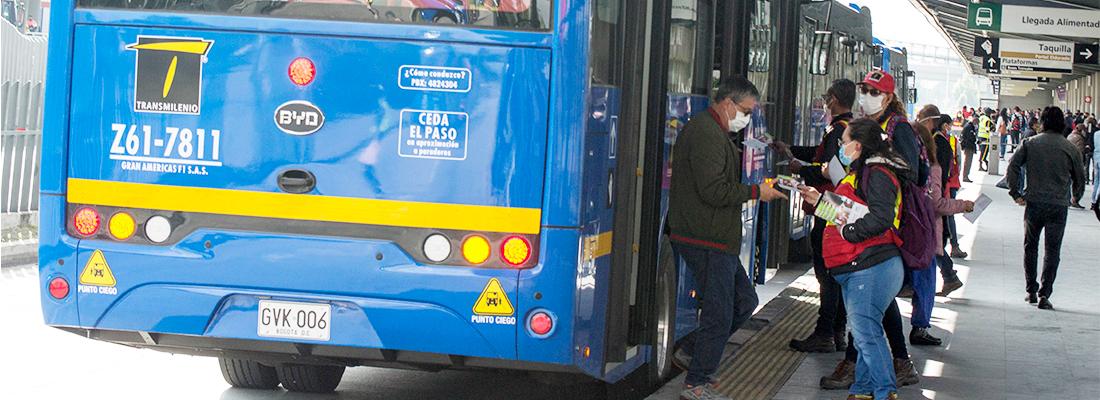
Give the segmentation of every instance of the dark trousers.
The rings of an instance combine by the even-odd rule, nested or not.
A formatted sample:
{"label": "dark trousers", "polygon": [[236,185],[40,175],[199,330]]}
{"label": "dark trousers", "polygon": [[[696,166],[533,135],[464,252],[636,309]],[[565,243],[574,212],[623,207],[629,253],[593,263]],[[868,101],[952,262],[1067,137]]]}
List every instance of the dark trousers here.
{"label": "dark trousers", "polygon": [[[949,236],[947,238],[953,249],[958,249],[959,247],[956,222],[953,214],[942,217],[944,218],[944,226],[945,234]],[[958,188],[950,188],[949,191],[950,197],[953,199],[957,198]]]}
{"label": "dark trousers", "polygon": [[810,238],[813,255],[815,275],[820,287],[820,305],[814,335],[822,337],[831,337],[835,333],[844,333],[846,329],[846,321],[847,317],[844,306],[840,285],[828,271],[822,256],[823,244],[822,246],[823,235],[827,222],[820,218],[815,217],[814,227],[810,234]]}
{"label": "dark trousers", "polygon": [[684,351],[693,356],[685,383],[692,386],[708,383],[710,375],[715,373],[719,365],[728,338],[746,321],[750,318],[759,302],[755,289],[737,255],[729,254],[673,243],[673,250],[685,260],[694,277],[700,294],[699,303],[701,314],[698,329],[680,346]]}
{"label": "dark trousers", "polygon": [[988,161],[987,161],[989,149],[990,144],[988,139],[978,139],[978,145],[980,149],[979,168],[981,170],[987,169],[988,165]]}
{"label": "dark trousers", "polygon": [[965,180],[970,180],[969,175],[973,159],[973,157],[975,152],[971,150],[964,150],[964,161],[963,165],[962,178]]}
{"label": "dark trousers", "polygon": [[[888,307],[885,312],[882,322],[886,337],[890,347],[893,358],[909,359],[909,355],[906,345],[900,310],[895,299]],[[849,345],[846,351],[845,359],[853,362],[857,361],[858,355],[858,351],[854,345]],[[849,333],[848,343],[854,343],[853,336]]]}
{"label": "dark trousers", "polygon": [[[1028,202],[1025,209],[1024,267],[1027,293],[1033,293],[1038,292],[1039,296],[1050,297],[1060,259],[1060,250],[1067,219],[1068,207],[1044,203]],[[1042,287],[1037,281],[1037,271],[1039,236],[1045,229],[1045,252],[1042,275]]]}

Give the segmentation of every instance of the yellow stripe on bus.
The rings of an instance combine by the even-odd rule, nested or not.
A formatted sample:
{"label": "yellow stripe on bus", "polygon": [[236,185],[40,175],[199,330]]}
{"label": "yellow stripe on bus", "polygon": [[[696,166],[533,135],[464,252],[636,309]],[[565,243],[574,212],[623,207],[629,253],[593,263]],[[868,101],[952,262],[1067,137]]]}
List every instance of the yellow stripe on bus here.
{"label": "yellow stripe on bus", "polygon": [[293,194],[145,184],[69,178],[67,199],[70,203],[258,217],[353,223],[408,227],[535,234],[540,232],[541,209],[413,202],[299,194]]}

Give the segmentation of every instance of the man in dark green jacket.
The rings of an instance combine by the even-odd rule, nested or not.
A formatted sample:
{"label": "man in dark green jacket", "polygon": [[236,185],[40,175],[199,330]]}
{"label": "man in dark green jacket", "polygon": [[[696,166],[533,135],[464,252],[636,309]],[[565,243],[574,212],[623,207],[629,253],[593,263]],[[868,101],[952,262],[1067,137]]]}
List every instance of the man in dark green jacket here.
{"label": "man in dark green jacket", "polygon": [[766,201],[787,197],[767,184],[747,185],[741,182],[741,152],[733,140],[732,133],[740,131],[748,125],[759,94],[754,85],[742,76],[732,76],[716,90],[713,105],[689,120],[678,135],[672,153],[672,170],[668,219],[673,247],[677,254],[684,258],[696,281],[702,313],[699,326],[694,335],[681,346],[674,361],[680,367],[688,371],[681,399],[725,398],[713,391],[714,375],[720,361],[726,341],[751,315],[758,304],[757,295],[739,259],[742,238],[741,213],[743,204],[752,200]]}

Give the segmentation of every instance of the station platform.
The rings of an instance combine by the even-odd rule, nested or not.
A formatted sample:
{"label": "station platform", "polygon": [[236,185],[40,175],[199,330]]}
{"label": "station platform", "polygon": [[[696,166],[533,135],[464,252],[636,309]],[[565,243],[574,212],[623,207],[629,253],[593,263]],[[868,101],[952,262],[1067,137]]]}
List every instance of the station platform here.
{"label": "station platform", "polygon": [[[970,254],[967,259],[955,259],[955,267],[965,285],[947,297],[937,297],[930,332],[944,341],[941,346],[908,346],[908,350],[921,377],[919,383],[898,389],[900,399],[1100,399],[1100,274],[1100,226],[1091,210],[1070,209],[1057,278],[1051,298],[1055,310],[1041,310],[1025,301],[1023,266],[1023,207],[1015,204],[1004,190],[994,186],[1003,175],[1008,161],[1001,161],[1001,177],[972,170],[973,183],[965,183],[958,198],[974,199],[983,192],[994,200],[975,224],[957,216],[961,247]],[[731,337],[719,375],[722,381],[718,390],[734,399],[844,399],[848,391],[820,389],[819,378],[830,374],[843,357],[843,352],[806,354],[788,349],[788,340],[807,336],[817,319],[817,283],[811,268],[772,297],[759,290],[762,303],[766,303],[743,329]],[[648,399],[677,399],[685,373],[679,376]],[[910,328],[910,299],[899,299],[906,335]],[[1043,251],[1040,245],[1040,272]],[[767,292],[776,293],[774,285]]]}

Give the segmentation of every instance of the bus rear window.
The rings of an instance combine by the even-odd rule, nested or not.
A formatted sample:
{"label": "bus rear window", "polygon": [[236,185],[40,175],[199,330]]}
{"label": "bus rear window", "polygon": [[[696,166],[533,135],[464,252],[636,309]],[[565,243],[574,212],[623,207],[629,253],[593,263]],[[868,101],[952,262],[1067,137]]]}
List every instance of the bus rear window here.
{"label": "bus rear window", "polygon": [[528,30],[546,30],[550,28],[551,8],[552,0],[306,0],[302,1],[242,0],[163,0],[145,1],[123,0],[78,0],[78,8],[118,9],[230,15],[365,22],[458,25],[480,28],[494,28]]}

